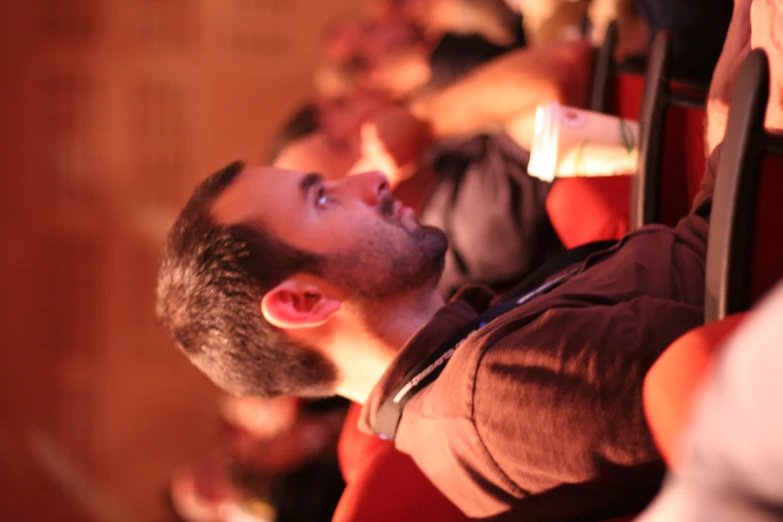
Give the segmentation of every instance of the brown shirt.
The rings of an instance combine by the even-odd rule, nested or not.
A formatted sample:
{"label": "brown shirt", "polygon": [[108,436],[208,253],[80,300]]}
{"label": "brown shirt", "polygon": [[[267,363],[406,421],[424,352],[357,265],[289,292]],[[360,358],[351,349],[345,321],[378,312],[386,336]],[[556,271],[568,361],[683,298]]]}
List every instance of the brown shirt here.
{"label": "brown shirt", "polygon": [[[626,236],[617,246],[589,257],[565,283],[492,321],[461,344],[437,380],[413,397],[405,407],[395,439],[398,449],[411,455],[430,480],[453,502],[473,519],[498,516],[529,521],[574,519],[587,515],[610,516],[642,507],[656,492],[663,468],[645,422],[641,399],[642,378],[660,353],[680,335],[703,322],[704,274],[708,222],[692,213],[674,229],[653,225]],[[489,306],[491,295],[474,286],[462,291],[407,343],[372,392],[363,409],[360,427],[368,430],[382,401],[416,362]]]}

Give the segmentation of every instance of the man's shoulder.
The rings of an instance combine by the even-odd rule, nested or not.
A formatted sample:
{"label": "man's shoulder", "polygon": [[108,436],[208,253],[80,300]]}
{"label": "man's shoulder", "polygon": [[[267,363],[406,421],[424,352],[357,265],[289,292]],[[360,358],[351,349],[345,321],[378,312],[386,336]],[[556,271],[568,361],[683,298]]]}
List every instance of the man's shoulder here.
{"label": "man's shoulder", "polygon": [[[516,382],[514,375],[530,355],[525,343],[526,331],[535,316],[526,314],[524,309],[501,316],[468,336],[458,345],[454,354],[436,381],[428,387],[422,398],[422,406],[428,403],[438,410],[437,414],[444,418],[455,419],[465,419],[475,424],[476,416],[484,413],[476,411],[475,401],[477,394],[492,396],[496,388],[495,383],[497,379],[509,378]],[[478,379],[487,380],[486,385],[478,386]],[[518,381],[519,387],[525,386],[523,382]]]}

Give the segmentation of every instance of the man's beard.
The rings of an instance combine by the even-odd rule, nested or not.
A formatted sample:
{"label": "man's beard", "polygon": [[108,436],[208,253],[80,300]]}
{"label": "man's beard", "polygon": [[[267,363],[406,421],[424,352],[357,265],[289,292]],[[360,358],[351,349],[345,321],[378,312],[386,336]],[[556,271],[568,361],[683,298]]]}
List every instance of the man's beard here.
{"label": "man's beard", "polygon": [[417,289],[436,286],[444,266],[445,255],[448,245],[446,235],[438,228],[427,226],[408,228],[394,214],[394,200],[386,197],[380,204],[380,211],[384,219],[402,233],[390,238],[389,231],[380,229],[349,251],[330,255],[324,259],[321,265],[323,276],[346,291],[348,295],[361,302],[379,302]]}

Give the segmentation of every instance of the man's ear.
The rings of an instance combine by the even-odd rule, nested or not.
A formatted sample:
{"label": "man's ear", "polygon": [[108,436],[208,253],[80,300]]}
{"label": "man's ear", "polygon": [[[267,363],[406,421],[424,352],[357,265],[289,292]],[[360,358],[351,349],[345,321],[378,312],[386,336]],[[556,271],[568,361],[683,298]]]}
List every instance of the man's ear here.
{"label": "man's ear", "polygon": [[327,296],[318,285],[311,282],[304,282],[290,277],[266,293],[261,302],[261,310],[264,317],[270,324],[283,329],[308,328],[323,325],[341,306],[341,302],[337,299]]}

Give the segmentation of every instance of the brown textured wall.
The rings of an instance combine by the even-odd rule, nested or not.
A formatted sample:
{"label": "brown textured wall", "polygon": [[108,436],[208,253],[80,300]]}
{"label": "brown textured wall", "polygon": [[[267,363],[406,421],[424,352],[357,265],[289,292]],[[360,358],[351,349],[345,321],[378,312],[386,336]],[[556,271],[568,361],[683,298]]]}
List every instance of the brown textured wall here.
{"label": "brown textured wall", "polygon": [[259,161],[276,126],[311,94],[310,72],[321,32],[330,21],[359,11],[363,0],[69,0],[0,1],[0,297],[0,520],[61,522],[83,520],[169,521],[163,501],[167,477],[174,467],[208,451],[215,426],[215,389],[181,357],[154,323],[153,302],[156,257],[166,228],[196,181],[235,158]]}

